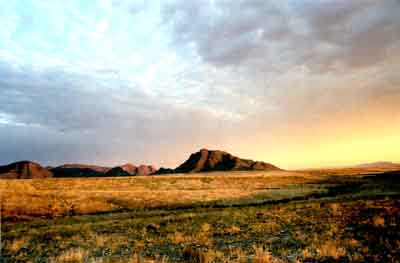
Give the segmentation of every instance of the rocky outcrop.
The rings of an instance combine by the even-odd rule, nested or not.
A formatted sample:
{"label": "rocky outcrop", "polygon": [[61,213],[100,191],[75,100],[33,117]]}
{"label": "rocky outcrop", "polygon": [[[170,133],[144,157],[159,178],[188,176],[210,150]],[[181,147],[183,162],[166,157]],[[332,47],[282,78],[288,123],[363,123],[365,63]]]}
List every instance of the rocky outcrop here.
{"label": "rocky outcrop", "polygon": [[128,163],[121,166],[120,167],[125,171],[131,175],[134,176],[144,176],[152,174],[156,171],[156,168],[154,166],[150,165],[140,165],[137,167],[131,164]]}
{"label": "rocky outcrop", "polygon": [[126,164],[125,164],[121,166],[120,166],[123,170],[131,175],[136,175],[137,167],[132,164],[128,163]]}
{"label": "rocky outcrop", "polygon": [[0,166],[0,178],[7,179],[33,179],[48,178],[53,177],[53,175],[50,171],[38,164],[34,162],[28,161],[22,161],[13,163],[4,166]]}
{"label": "rocky outcrop", "polygon": [[109,177],[118,177],[127,176],[131,176],[133,175],[129,173],[122,168],[123,167],[118,166],[111,169],[104,174],[104,176]]}
{"label": "rocky outcrop", "polygon": [[136,174],[137,176],[150,175],[154,173],[157,169],[154,166],[150,165],[140,165],[137,169]]}
{"label": "rocky outcrop", "polygon": [[191,154],[189,158],[183,163],[175,169],[166,169],[164,168],[157,171],[156,174],[181,173],[211,172],[212,171],[240,171],[263,170],[280,170],[280,168],[268,163],[259,161],[255,161],[247,159],[242,159],[238,157],[234,156],[229,153],[223,151],[217,150],[212,150],[202,149],[195,153]]}

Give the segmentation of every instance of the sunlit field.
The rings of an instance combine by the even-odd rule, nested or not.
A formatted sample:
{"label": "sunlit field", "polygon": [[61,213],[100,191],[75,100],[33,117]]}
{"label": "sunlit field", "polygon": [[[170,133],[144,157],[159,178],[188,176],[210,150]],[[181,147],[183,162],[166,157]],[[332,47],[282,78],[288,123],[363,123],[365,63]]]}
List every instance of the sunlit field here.
{"label": "sunlit field", "polygon": [[400,263],[400,0],[97,0],[93,1],[77,0],[0,0],[0,263],[178,263],[182,262],[201,263]]}
{"label": "sunlit field", "polygon": [[2,196],[2,262],[320,262],[397,262],[400,258],[399,251],[400,197],[399,174],[395,172],[375,175],[373,171],[360,170],[345,176],[346,169],[328,174],[322,172],[229,172],[150,177],[22,180],[0,180]]}
{"label": "sunlit field", "polygon": [[216,172],[197,175],[151,176],[147,177],[109,178],[50,179],[30,180],[0,180],[3,202],[3,219],[22,219],[32,217],[56,217],[66,215],[73,215],[92,214],[148,208],[165,208],[238,204],[242,204],[297,197],[321,191],[320,187],[309,183],[321,181],[322,177],[300,172],[241,172],[221,173]]}

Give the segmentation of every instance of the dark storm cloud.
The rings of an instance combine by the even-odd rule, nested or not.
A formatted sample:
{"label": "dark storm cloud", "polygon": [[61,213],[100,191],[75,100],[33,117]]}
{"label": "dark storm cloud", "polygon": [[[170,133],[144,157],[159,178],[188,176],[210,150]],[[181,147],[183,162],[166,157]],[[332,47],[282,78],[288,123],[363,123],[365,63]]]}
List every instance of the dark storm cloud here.
{"label": "dark storm cloud", "polygon": [[400,2],[395,0],[381,1],[364,0],[348,1],[343,0],[337,1],[260,1],[256,0],[228,1],[221,0],[214,3],[210,1],[175,1],[165,6],[162,10],[163,20],[172,26],[175,41],[179,45],[194,43],[198,54],[206,61],[218,66],[233,66],[250,67],[254,70],[266,70],[270,64],[282,63],[282,70],[287,70],[288,66],[292,66],[304,64],[313,69],[322,72],[347,68],[360,68],[372,66],[381,62],[393,52],[399,52],[400,18]]}

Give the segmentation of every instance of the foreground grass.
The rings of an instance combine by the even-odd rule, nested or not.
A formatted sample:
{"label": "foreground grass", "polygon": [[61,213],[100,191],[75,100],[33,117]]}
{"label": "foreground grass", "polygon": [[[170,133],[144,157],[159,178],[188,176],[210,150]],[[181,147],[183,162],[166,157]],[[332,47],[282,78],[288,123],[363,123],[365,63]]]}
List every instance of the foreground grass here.
{"label": "foreground grass", "polygon": [[28,223],[12,224],[7,222],[3,227],[3,237],[5,241],[2,253],[4,262],[142,262],[146,259],[158,262],[346,262],[400,262],[400,201],[395,198],[386,197],[367,200],[355,200],[303,201],[280,205],[216,209],[194,209],[186,211],[168,211],[159,210],[111,214],[107,215],[66,217],[53,220],[38,220]]}
{"label": "foreground grass", "polygon": [[[278,177],[257,174],[246,177],[239,174],[232,177],[220,177],[213,175],[177,178],[165,177],[161,179],[147,178],[136,178],[136,189],[128,179],[108,181],[123,189],[138,190],[134,194],[138,199],[144,188],[167,189],[173,193],[164,192],[164,199],[161,194],[155,200],[162,206],[155,206],[144,203],[140,206],[124,203],[120,200],[130,201],[131,195],[124,199],[122,194],[117,200],[125,205],[125,212],[75,215],[53,214],[43,217],[26,217],[28,213],[16,214],[9,213],[1,225],[2,233],[1,262],[197,262],[400,262],[400,187],[398,174],[378,177],[316,177],[298,176],[291,173]],[[35,184],[57,196],[67,193],[59,190],[73,181],[46,180],[42,182],[31,180],[15,185],[14,189],[23,185],[31,195],[34,191],[43,199],[46,195],[27,187]],[[81,201],[96,197],[102,200],[107,196],[100,192],[99,196],[94,194],[95,187],[108,193],[113,189],[102,185],[104,179],[94,179],[67,187],[75,191],[79,188],[87,191]],[[196,197],[214,190],[213,203],[197,203],[197,199],[183,198],[185,202],[177,203],[163,200],[175,195],[186,194],[189,190],[197,192]],[[235,190],[243,194],[237,198],[233,198],[227,189]]]}

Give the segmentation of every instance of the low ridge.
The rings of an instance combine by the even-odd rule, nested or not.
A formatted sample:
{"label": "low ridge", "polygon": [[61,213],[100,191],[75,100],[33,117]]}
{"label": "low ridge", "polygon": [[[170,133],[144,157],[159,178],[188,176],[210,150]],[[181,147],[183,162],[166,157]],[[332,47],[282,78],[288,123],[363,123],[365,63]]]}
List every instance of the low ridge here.
{"label": "low ridge", "polygon": [[89,165],[63,165],[50,169],[50,171],[55,175],[53,176],[59,178],[80,177],[99,177],[104,176],[105,173],[110,170],[110,168],[106,169],[100,169],[96,167]]}
{"label": "low ridge", "polygon": [[128,176],[149,175],[155,172],[157,170],[151,165],[141,165],[137,167],[132,164],[128,163],[123,165],[114,167],[113,168],[93,165],[77,164],[67,164],[56,167],[51,169],[51,170],[55,177],[105,177],[124,176]]}
{"label": "low ridge", "polygon": [[395,169],[400,168],[400,164],[398,163],[389,162],[381,161],[377,161],[379,162],[375,162],[360,164],[355,166],[355,167],[360,168],[391,168]]}
{"label": "low ridge", "polygon": [[116,177],[127,176],[131,176],[133,175],[129,173],[120,166],[118,166],[111,169],[104,174],[104,176],[109,177]]}
{"label": "low ridge", "polygon": [[123,165],[112,168],[107,174],[112,176],[114,174],[120,174],[117,176],[124,176],[122,175],[129,176],[144,176],[152,174],[156,171],[155,167],[151,165],[140,165],[137,167],[132,164],[128,163]]}
{"label": "low ridge", "polygon": [[53,167],[53,169],[56,168],[75,169],[90,169],[95,171],[98,172],[104,173],[111,169],[111,167],[101,166],[97,165],[81,164],[77,164],[73,163],[75,164],[64,164],[60,166],[56,167]]}

